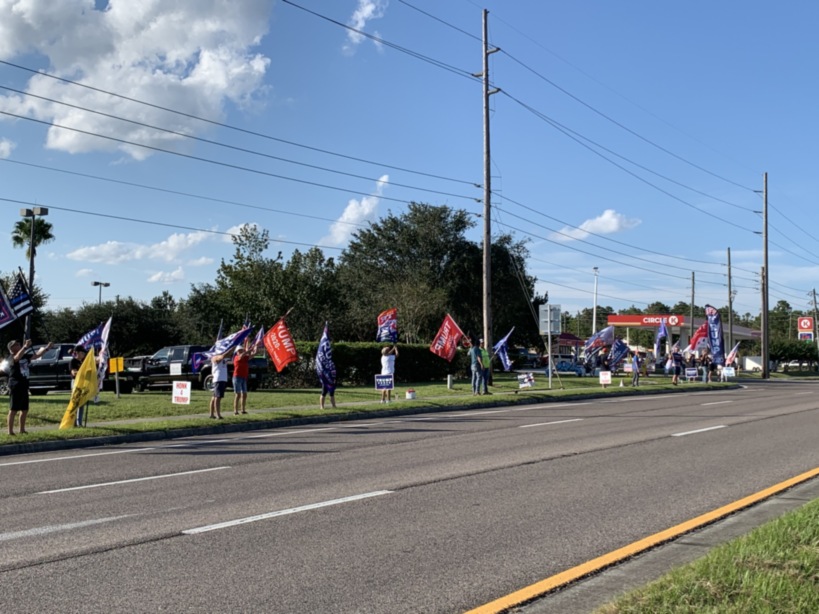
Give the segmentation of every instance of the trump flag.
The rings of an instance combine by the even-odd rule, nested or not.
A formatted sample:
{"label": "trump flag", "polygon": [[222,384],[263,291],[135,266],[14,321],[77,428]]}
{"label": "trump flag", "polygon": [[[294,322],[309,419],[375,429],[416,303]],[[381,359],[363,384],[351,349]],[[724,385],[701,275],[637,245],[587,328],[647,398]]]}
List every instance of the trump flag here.
{"label": "trump flag", "polygon": [[264,345],[278,372],[280,372],[289,364],[295,362],[299,359],[295,344],[283,317],[266,333],[263,339]]}
{"label": "trump flag", "polygon": [[464,334],[460,328],[451,316],[447,314],[439,330],[430,347],[431,352],[450,362],[454,357],[459,343]]}
{"label": "trump flag", "polygon": [[387,342],[396,343],[398,339],[397,324],[397,308],[391,308],[379,314],[377,319],[378,327],[377,337],[376,341],[381,342]]}

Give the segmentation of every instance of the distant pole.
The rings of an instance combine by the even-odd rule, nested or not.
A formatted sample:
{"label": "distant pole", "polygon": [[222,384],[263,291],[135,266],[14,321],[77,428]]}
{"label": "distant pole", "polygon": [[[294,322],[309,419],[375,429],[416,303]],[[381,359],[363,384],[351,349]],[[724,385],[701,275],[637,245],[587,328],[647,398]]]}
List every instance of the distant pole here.
{"label": "distant pole", "polygon": [[814,325],[813,329],[814,335],[814,339],[817,344],[817,350],[819,350],[819,322],[817,322],[817,303],[816,292],[815,287],[812,292],[813,298],[813,315]]}
{"label": "distant pole", "polygon": [[729,323],[728,338],[728,348],[733,348],[733,300],[732,281],[731,258],[731,250],[729,246],[727,249],[728,285],[728,306],[729,310],[728,319]]}
{"label": "distant pole", "polygon": [[769,320],[768,316],[769,300],[768,292],[769,282],[768,241],[768,197],[767,172],[763,174],[763,261],[762,284],[761,344],[762,352],[762,378],[767,380],[770,376],[769,369]]}
{"label": "distant pole", "polygon": [[598,267],[593,267],[594,275],[593,311],[592,326],[592,334],[595,334],[597,331],[597,309],[598,287]]}

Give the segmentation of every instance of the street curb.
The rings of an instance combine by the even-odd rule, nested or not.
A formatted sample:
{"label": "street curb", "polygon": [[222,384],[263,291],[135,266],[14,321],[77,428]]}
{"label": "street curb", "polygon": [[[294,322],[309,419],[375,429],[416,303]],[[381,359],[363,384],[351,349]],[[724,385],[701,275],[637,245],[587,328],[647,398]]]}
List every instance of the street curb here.
{"label": "street curb", "polygon": [[[149,442],[180,438],[307,425],[427,413],[481,409],[511,405],[544,404],[572,401],[629,396],[650,396],[664,394],[676,394],[689,392],[683,385],[679,388],[661,390],[637,389],[628,387],[603,393],[571,394],[556,397],[540,391],[533,393],[524,392],[499,395],[493,399],[465,405],[451,405],[439,407],[433,405],[366,411],[341,414],[306,416],[302,418],[285,418],[238,423],[218,424],[211,426],[176,428],[118,435],[0,445],[0,456],[105,446],[129,443]],[[712,390],[733,390],[742,386],[738,383]],[[708,388],[699,388],[690,392],[704,392]]]}

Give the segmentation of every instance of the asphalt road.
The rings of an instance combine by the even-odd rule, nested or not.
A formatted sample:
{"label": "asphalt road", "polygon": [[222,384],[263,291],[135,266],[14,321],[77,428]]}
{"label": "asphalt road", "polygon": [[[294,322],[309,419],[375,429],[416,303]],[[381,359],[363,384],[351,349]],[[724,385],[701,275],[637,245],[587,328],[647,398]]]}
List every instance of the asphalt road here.
{"label": "asphalt road", "polygon": [[759,382],[739,390],[607,399],[429,414],[165,441],[157,443],[0,457],[0,612],[218,612],[447,613],[462,612],[819,466],[818,384]]}

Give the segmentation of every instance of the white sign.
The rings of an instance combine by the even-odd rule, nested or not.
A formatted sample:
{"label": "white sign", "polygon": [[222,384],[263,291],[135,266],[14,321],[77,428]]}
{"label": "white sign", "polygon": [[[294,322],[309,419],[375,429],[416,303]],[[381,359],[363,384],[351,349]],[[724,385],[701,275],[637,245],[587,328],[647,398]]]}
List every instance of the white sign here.
{"label": "white sign", "polygon": [[526,374],[521,374],[517,376],[519,384],[519,388],[525,388],[532,387],[534,383],[534,377],[532,373],[524,373]]}
{"label": "white sign", "polygon": [[599,381],[601,385],[610,385],[612,380],[612,373],[609,371],[601,371],[599,374]]}
{"label": "white sign", "polygon": [[170,371],[170,375],[174,376],[178,376],[182,374],[182,363],[176,362],[178,363],[171,363],[169,366]]}
{"label": "white sign", "polygon": [[190,404],[191,398],[191,382],[183,381],[173,382],[172,395],[172,403],[177,404]]}
{"label": "white sign", "polygon": [[727,377],[735,377],[736,375],[735,368],[733,367],[724,367],[723,370],[723,374]]}

